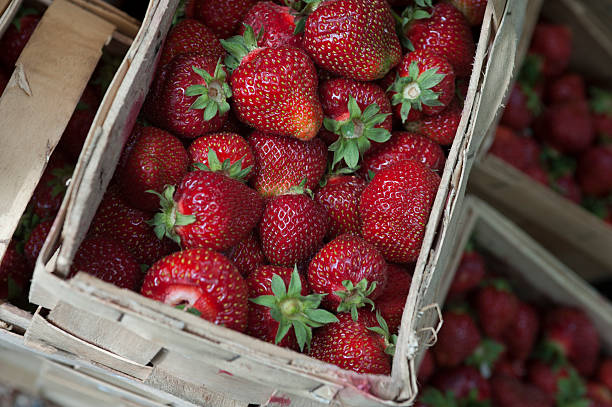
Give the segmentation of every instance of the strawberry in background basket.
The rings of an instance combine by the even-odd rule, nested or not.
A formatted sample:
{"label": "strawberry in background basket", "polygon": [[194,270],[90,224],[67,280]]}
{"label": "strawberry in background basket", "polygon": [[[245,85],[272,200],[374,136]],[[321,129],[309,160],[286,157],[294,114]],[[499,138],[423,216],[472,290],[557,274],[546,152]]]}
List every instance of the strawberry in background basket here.
{"label": "strawberry in background basket", "polygon": [[2,51],[0,54],[0,62],[8,72],[12,72],[18,58],[34,31],[41,18],[41,14],[36,10],[27,8],[19,10],[18,14],[9,26],[0,40],[0,48]]}

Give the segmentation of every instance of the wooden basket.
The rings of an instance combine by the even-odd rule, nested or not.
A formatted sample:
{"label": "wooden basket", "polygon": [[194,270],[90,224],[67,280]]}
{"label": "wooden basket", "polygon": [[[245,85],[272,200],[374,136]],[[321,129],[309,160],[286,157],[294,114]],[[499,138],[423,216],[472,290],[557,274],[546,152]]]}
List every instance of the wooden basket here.
{"label": "wooden basket", "polygon": [[[548,250],[587,280],[592,282],[612,278],[612,228],[594,215],[548,188],[536,182],[527,175],[492,155],[484,156],[493,142],[496,126],[493,126],[481,148],[479,161],[470,180],[470,188],[473,193],[489,202],[534,237]],[[612,82],[612,72],[609,68],[612,64],[612,13],[609,3],[596,0],[548,0],[542,9],[544,17],[549,21],[566,24],[572,29],[574,44],[570,69],[581,73],[598,84],[609,87]]]}
{"label": "wooden basket", "polygon": [[462,200],[475,148],[481,141],[509,87],[514,61],[523,30],[530,32],[528,10],[539,7],[540,1],[513,0],[489,2],[481,32],[467,97],[458,133],[450,152],[430,218],[404,314],[391,376],[360,375],[210,323],[197,317],[126,290],[122,290],[82,273],[69,280],[63,279],[68,273],[73,256],[81,243],[115,169],[123,143],[130,133],[153,75],[154,65],[178,0],[159,0],[152,2],[141,31],[128,53],[130,64],[107,117],[96,129],[95,146],[88,150],[88,161],[79,167],[38,261],[29,300],[41,306],[26,333],[26,343],[33,345],[42,343],[65,350],[138,379],[155,388],[162,389],[195,403],[201,403],[199,389],[213,388],[237,400],[261,404],[303,406],[324,404],[350,406],[389,406],[410,405],[417,393],[415,361],[428,342],[437,323],[437,315],[429,289],[439,283],[440,273],[434,271],[438,262],[444,263],[449,255],[448,246],[457,232],[456,216]]}

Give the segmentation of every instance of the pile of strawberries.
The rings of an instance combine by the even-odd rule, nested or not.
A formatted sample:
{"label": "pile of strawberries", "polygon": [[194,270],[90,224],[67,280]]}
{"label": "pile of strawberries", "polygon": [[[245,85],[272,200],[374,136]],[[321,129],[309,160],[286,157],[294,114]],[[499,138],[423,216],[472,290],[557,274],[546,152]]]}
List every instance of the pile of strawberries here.
{"label": "pile of strawberries", "polygon": [[426,353],[418,374],[422,389],[417,406],[424,407],[472,406],[521,407],[548,407],[557,406],[612,407],[612,358],[601,357],[600,340],[596,329],[585,313],[578,309],[565,306],[552,306],[539,297],[538,304],[522,301],[513,290],[509,281],[497,273],[503,269],[506,276],[510,271],[506,265],[490,257],[484,257],[470,245],[464,254],[450,289],[448,302],[443,314],[444,323],[435,346]]}
{"label": "pile of strawberries", "polygon": [[475,51],[473,27],[481,23],[487,1],[462,2],[394,1],[395,10],[384,0],[298,0],[286,5],[269,1],[237,0],[207,1],[187,1],[184,12],[168,33],[140,118],[124,146],[116,172],[72,265],[71,276],[81,271],[197,315],[212,322],[361,373],[389,374],[395,338],[410,285],[412,265],[417,259],[445,160],[444,146],[452,144],[459,123],[465,90]]}
{"label": "pile of strawberries", "polygon": [[496,134],[496,138],[490,152],[529,175],[536,181],[553,189],[569,200],[582,205],[606,221],[612,223],[612,136],[612,93],[596,87],[587,88],[587,80],[581,75],[567,70],[571,54],[571,31],[565,26],[540,22],[536,27],[529,54],[520,74],[517,84],[513,88]]}

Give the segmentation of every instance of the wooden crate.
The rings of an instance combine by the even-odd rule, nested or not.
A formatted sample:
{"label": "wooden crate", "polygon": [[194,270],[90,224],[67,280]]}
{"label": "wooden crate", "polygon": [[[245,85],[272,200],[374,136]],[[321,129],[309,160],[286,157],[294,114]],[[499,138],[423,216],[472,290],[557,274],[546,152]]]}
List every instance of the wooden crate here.
{"label": "wooden crate", "polygon": [[437,325],[435,308],[427,307],[433,302],[429,289],[439,283],[439,273],[434,273],[438,262],[444,263],[449,255],[447,247],[457,232],[456,218],[474,156],[473,151],[494,119],[510,83],[512,68],[523,30],[529,31],[528,10],[539,7],[540,2],[521,0],[491,1],[488,6],[477,49],[473,72],[458,134],[452,146],[429,222],[404,314],[392,376],[359,375],[216,325],[174,308],[102,282],[86,274],[80,274],[69,280],[62,279],[68,273],[72,259],[86,232],[116,167],[122,146],[134,123],[153,75],[154,65],[178,1],[160,0],[152,3],[143,25],[147,30],[134,43],[128,54],[130,66],[107,116],[96,128],[96,145],[87,151],[87,163],[79,167],[38,261],[29,300],[41,306],[26,333],[26,343],[33,345],[42,343],[68,351],[196,403],[200,402],[198,389],[204,386],[212,387],[240,401],[271,405],[310,406],[324,404],[354,406],[410,405],[416,394],[415,360],[430,339],[432,327]]}
{"label": "wooden crate", "polygon": [[[527,175],[494,156],[485,155],[494,139],[496,125],[491,130],[479,153],[480,159],[470,179],[470,188],[473,193],[489,202],[534,237],[548,250],[586,279],[593,282],[612,278],[612,227],[581,207],[569,201],[550,189],[534,181]],[[612,82],[612,72],[609,68],[612,63],[612,27],[609,23],[612,19],[612,8],[609,1],[551,0],[544,4],[542,16],[548,20],[568,25],[572,31],[574,44],[570,69],[581,73],[597,84],[608,88]]]}

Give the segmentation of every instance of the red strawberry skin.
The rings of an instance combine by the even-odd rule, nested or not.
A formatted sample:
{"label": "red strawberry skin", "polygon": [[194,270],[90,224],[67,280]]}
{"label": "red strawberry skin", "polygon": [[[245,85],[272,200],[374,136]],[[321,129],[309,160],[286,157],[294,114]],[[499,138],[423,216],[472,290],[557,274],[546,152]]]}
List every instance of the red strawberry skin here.
{"label": "red strawberry skin", "polygon": [[524,136],[518,135],[515,131],[508,127],[501,125],[496,130],[496,134],[494,142],[489,152],[503,160],[509,164],[523,171],[538,164],[541,151],[540,145],[532,138]]}
{"label": "red strawberry skin", "polygon": [[123,195],[130,205],[141,210],[152,212],[159,208],[159,198],[145,191],[151,190],[161,193],[166,185],[174,185],[178,183],[186,172],[189,164],[189,157],[183,145],[178,138],[167,132],[154,127],[143,127],[136,131],[140,131],[140,137],[136,142],[119,176],[119,184]]}
{"label": "red strawberry skin", "polygon": [[188,0],[185,7],[186,16],[190,18],[194,18],[204,23],[221,38],[226,38],[235,33],[248,10],[258,1],[254,0]]}
{"label": "red strawberry skin", "polygon": [[357,176],[339,175],[330,177],[325,186],[318,190],[315,197],[316,201],[325,207],[330,218],[330,223],[327,236],[330,240],[342,234],[351,232],[358,234],[360,231],[360,223],[358,207],[361,194],[366,186],[366,182]]}
{"label": "red strawberry skin", "polygon": [[[255,165],[255,157],[247,141],[236,133],[224,132],[219,133],[213,133],[207,134],[193,141],[188,150],[191,164],[200,163],[209,166],[208,157],[209,148],[215,151],[218,159],[221,163],[229,159],[231,164],[241,160],[241,168],[244,169]],[[251,171],[245,179],[249,179],[253,172]]]}
{"label": "red strawberry skin", "polygon": [[322,248],[310,262],[308,270],[308,281],[314,293],[326,294],[322,302],[325,307],[333,311],[337,309],[342,299],[334,292],[346,290],[341,283],[347,279],[356,285],[365,278],[370,284],[376,283],[376,288],[368,297],[373,300],[379,297],[384,291],[388,276],[387,265],[383,257],[378,250],[358,236],[353,234],[345,234],[336,238]]}
{"label": "red strawberry skin", "polygon": [[233,263],[239,271],[243,277],[247,277],[255,271],[259,267],[264,265],[266,261],[261,245],[255,233],[251,232],[246,238],[242,240],[235,246],[230,249],[227,256]]}
{"label": "red strawberry skin", "polygon": [[536,131],[538,136],[555,148],[563,153],[572,154],[577,154],[583,152],[592,144],[596,135],[586,101],[573,101],[549,106],[545,113],[541,117]]}
{"label": "red strawberry skin", "polygon": [[336,315],[340,322],[328,324],[314,332],[309,355],[325,362],[337,365],[341,368],[359,373],[390,375],[391,369],[390,356],[384,353],[385,346],[383,338],[379,335],[366,328],[379,326],[374,314],[368,311],[361,310],[357,321],[353,321],[350,314],[344,313]]}
{"label": "red strawberry skin", "polygon": [[507,348],[507,350],[514,360],[526,360],[531,353],[539,332],[540,323],[538,315],[534,307],[524,302],[520,302],[517,311],[516,317],[509,325],[506,329],[503,335],[503,341]]}
{"label": "red strawberry skin", "polygon": [[252,133],[248,140],[250,146],[255,156],[255,165],[252,185],[262,196],[267,197],[275,196],[286,192],[292,187],[298,185],[306,178],[305,188],[314,190],[327,168],[327,151],[324,143],[318,138],[307,141],[301,141],[291,137],[278,136],[267,133],[256,132]]}
{"label": "red strawberry skin", "polygon": [[598,370],[597,375],[598,380],[602,383],[612,392],[612,359],[608,357],[603,360]]}
{"label": "red strawberry skin", "polygon": [[586,100],[586,86],[583,78],[581,75],[572,73],[567,73],[553,80],[547,87],[547,97],[550,104],[576,100]]}
{"label": "red strawberry skin", "polygon": [[466,18],[466,19],[471,26],[478,26],[482,24],[484,17],[484,15],[488,1],[486,0],[450,0],[451,4],[457,8]]}
{"label": "red strawberry skin", "polygon": [[612,392],[604,385],[600,383],[596,382],[588,382],[586,388],[587,386],[587,398],[590,403],[587,407],[612,407]]}
{"label": "red strawberry skin", "polygon": [[460,366],[455,368],[442,370],[436,374],[432,381],[433,385],[444,393],[452,392],[457,399],[463,399],[468,398],[471,392],[476,390],[476,399],[482,401],[490,399],[490,387],[488,381],[474,368],[470,366]]}
{"label": "red strawberry skin", "polygon": [[431,17],[427,19],[416,20],[408,27],[406,34],[416,49],[427,49],[447,59],[453,67],[455,74],[459,77],[470,76],[475,50],[475,44],[468,24],[464,16],[452,4],[444,3],[437,3],[430,11]]}
{"label": "red strawberry skin", "polygon": [[323,119],[323,112],[317,95],[318,83],[316,68],[308,56],[301,50],[294,47],[282,46],[275,48],[259,48],[245,57],[231,76],[231,82],[235,112],[239,120],[263,132],[294,137],[303,140],[309,140],[315,137],[321,127]]}
{"label": "red strawberry skin", "polygon": [[40,20],[41,16],[37,14],[33,14],[31,15],[25,15],[19,19],[19,30],[15,24],[10,24],[0,40],[0,49],[2,49],[2,53],[0,53],[0,63],[11,73],[19,56],[29,40]]}
{"label": "red strawberry skin", "polygon": [[518,131],[528,128],[532,123],[535,117],[533,112],[528,105],[528,97],[523,90],[522,86],[519,84],[515,84],[512,89],[501,118],[501,124],[508,126]]}
{"label": "red strawberry skin", "polygon": [[87,238],[79,247],[72,264],[70,273],[68,277],[72,277],[79,272],[84,272],[92,275],[106,282],[114,284],[118,287],[133,290],[138,289],[142,279],[142,274],[138,263],[134,257],[126,248],[116,241],[106,237],[98,237]]}
{"label": "red strawberry skin", "polygon": [[560,379],[568,377],[569,374],[567,368],[563,367],[556,370],[552,367],[540,361],[535,360],[530,364],[528,372],[529,381],[538,387],[552,398],[556,397],[558,390],[558,382]]}
{"label": "red strawberry skin", "polygon": [[382,78],[392,68],[398,64],[401,58],[401,47],[396,33],[394,29],[394,22],[388,3],[382,0],[346,0],[324,2],[309,16],[305,26],[304,39],[304,46],[317,65],[337,75],[361,81],[370,81]]}
{"label": "red strawberry skin", "polygon": [[435,115],[422,117],[420,120],[406,123],[405,127],[410,130],[420,133],[436,143],[445,146],[452,145],[461,119],[462,109],[457,100],[455,98],[444,111]]}
{"label": "red strawberry skin", "polygon": [[381,296],[376,301],[377,308],[381,313],[387,324],[391,334],[398,332],[404,308],[409,292],[412,280],[411,274],[401,266],[393,264],[388,264],[388,282]]}
{"label": "red strawberry skin", "polygon": [[425,232],[425,228],[440,180],[439,176],[424,165],[414,160],[405,160],[392,165],[378,172],[362,194],[359,208],[360,216],[362,220],[362,234],[365,239],[379,249],[387,261],[399,263],[408,263],[413,262],[417,259]]}
{"label": "red strawberry skin", "polygon": [[259,229],[263,250],[270,263],[285,266],[291,266],[309,259],[316,252],[326,235],[329,223],[329,218],[324,207],[303,194],[289,194],[276,197],[267,202]]}
{"label": "red strawberry skin", "polygon": [[379,148],[367,153],[364,157],[359,173],[363,178],[367,177],[370,172],[377,173],[381,170],[399,162],[412,159],[425,165],[435,171],[442,171],[445,163],[445,156],[443,150],[438,144],[423,136],[410,132],[398,131],[393,133],[391,139]]}
{"label": "red strawberry skin", "polygon": [[425,385],[429,380],[434,373],[436,369],[435,360],[431,351],[430,350],[426,350],[422,361],[419,367],[417,380],[420,385]]}
{"label": "red strawberry skin", "polygon": [[213,58],[217,60],[225,55],[225,51],[215,33],[209,27],[197,20],[188,18],[179,22],[171,29],[166,38],[159,62],[160,67],[165,65],[178,55],[192,52],[196,52]]}
{"label": "red strawberry skin", "polygon": [[16,249],[16,241],[12,240],[8,246],[0,263],[0,300],[7,299],[9,294],[9,279],[13,280],[22,290],[26,288],[32,273],[31,268],[27,267],[25,260]]}
{"label": "red strawberry skin", "polygon": [[[255,337],[274,344],[279,324],[270,314],[270,308],[249,302],[248,321],[248,334]],[[294,269],[276,266],[260,266],[246,280],[248,288],[249,298],[256,298],[262,295],[274,295],[271,288],[272,276],[276,274],[281,277],[288,288],[293,270]],[[277,344],[280,346],[290,348],[297,351],[299,349],[297,340],[293,328],[290,328],[289,333]],[[310,293],[308,285],[304,277],[300,275],[301,285],[302,286],[301,295],[305,296]]]}
{"label": "red strawberry skin", "polygon": [[[553,189],[558,192],[567,199],[579,205],[582,200],[582,192],[580,187],[572,174],[567,174],[556,179],[552,184]],[[611,191],[612,189],[612,181],[611,183]]]}
{"label": "red strawberry skin", "polygon": [[202,247],[222,251],[235,245],[247,236],[260,220],[263,209],[263,201],[255,191],[236,180],[219,173],[204,171],[196,171],[188,174],[183,178],[174,195],[178,211],[184,215],[193,215],[197,218],[194,223],[182,226],[175,226],[174,231],[180,237],[182,248],[191,248]]}
{"label": "red strawberry skin", "polygon": [[33,193],[31,200],[34,212],[42,219],[47,219],[54,218],[60,208],[67,186],[67,182],[72,175],[74,167],[60,151],[55,151],[50,160],[38,184]]}
{"label": "red strawberry skin", "polygon": [[518,313],[519,301],[513,293],[505,289],[498,288],[492,285],[489,285],[482,288],[476,293],[475,302],[476,309],[478,313],[480,324],[485,334],[495,339],[500,339],[504,332],[512,323],[515,319]]}
{"label": "red strawberry skin", "polygon": [[531,43],[530,52],[540,55],[543,59],[542,71],[545,76],[553,76],[561,74],[567,68],[571,56],[572,46],[572,35],[571,30],[567,27],[562,25],[543,23],[536,24]]}
{"label": "red strawberry skin", "polygon": [[449,296],[460,296],[465,294],[477,287],[486,274],[486,265],[483,257],[476,250],[473,250],[464,252],[456,272],[452,283],[449,289]]}
{"label": "red strawberry skin", "polygon": [[263,47],[268,47],[291,46],[301,48],[303,34],[293,34],[296,27],[295,21],[295,17],[289,7],[276,4],[270,1],[259,1],[248,11],[239,30],[240,35],[243,35],[246,29],[245,25],[251,26],[256,35],[263,29],[263,35],[258,40],[258,46]]}
{"label": "red strawberry skin", "polygon": [[525,384],[515,377],[501,374],[493,377],[490,382],[492,393],[492,400],[495,406],[500,407],[553,407],[554,403],[551,398],[537,387],[531,384]]}
{"label": "red strawberry skin", "polygon": [[80,100],[67,125],[62,136],[59,146],[63,152],[67,154],[72,161],[77,161],[82,149],[88,133],[96,114],[98,108],[101,101],[101,97],[95,87],[88,85],[81,96]]}
{"label": "red strawberry skin", "polygon": [[471,355],[481,342],[481,336],[477,326],[473,319],[466,313],[450,311],[445,311],[443,315],[444,323],[440,331],[436,345],[433,350],[438,366],[455,367],[462,363],[467,357]]}
{"label": "red strawberry skin", "polygon": [[548,174],[542,165],[533,165],[524,170],[525,174],[532,178],[535,181],[545,186],[549,186],[550,185]]}
{"label": "red strawberry skin", "polygon": [[199,311],[201,317],[216,324],[242,332],[246,329],[248,308],[247,299],[248,291],[246,283],[238,271],[228,259],[221,254],[209,249],[197,248],[174,253],[163,258],[151,266],[145,277],[141,292],[145,296],[173,306],[184,304]]}
{"label": "red strawberry skin", "polygon": [[90,236],[100,236],[114,239],[133,254],[136,260],[141,264],[150,265],[165,255],[169,254],[175,247],[169,239],[159,240],[154,233],[152,227],[145,223],[152,218],[153,214],[128,206],[124,201],[116,188],[110,187],[107,191],[92,222],[89,232]]}
{"label": "red strawberry skin", "polygon": [[600,197],[604,197],[612,192],[612,157],[612,147],[608,146],[596,146],[590,148],[580,156],[577,174],[578,183],[585,194]]}
{"label": "red strawberry skin", "polygon": [[29,267],[33,269],[41,249],[50,231],[51,227],[53,223],[53,220],[48,220],[40,223],[33,229],[24,247],[24,256],[27,263]]}

